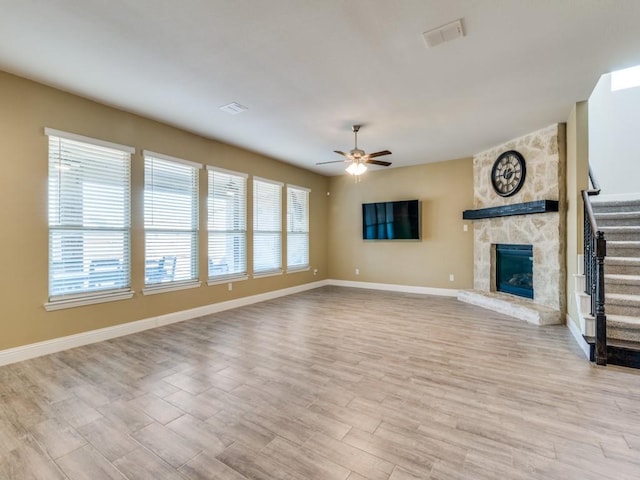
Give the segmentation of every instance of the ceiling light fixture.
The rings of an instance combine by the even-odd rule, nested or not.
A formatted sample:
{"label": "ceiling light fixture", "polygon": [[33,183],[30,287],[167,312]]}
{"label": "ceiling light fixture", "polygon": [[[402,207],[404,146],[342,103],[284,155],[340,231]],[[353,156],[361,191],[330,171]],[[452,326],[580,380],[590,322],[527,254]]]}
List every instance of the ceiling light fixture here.
{"label": "ceiling light fixture", "polygon": [[358,176],[363,174],[367,171],[367,167],[365,164],[355,161],[351,162],[346,169],[346,172],[350,174],[351,175]]}
{"label": "ceiling light fixture", "polygon": [[341,160],[324,162],[320,162],[315,165],[319,165],[333,163],[347,162],[346,172],[354,176],[359,176],[366,172],[368,168],[366,164],[370,164],[384,166],[386,167],[391,165],[391,162],[383,161],[374,158],[391,154],[390,150],[384,150],[368,154],[363,150],[358,148],[357,135],[361,126],[362,125],[353,125],[352,130],[354,133],[354,139],[355,141],[354,148],[347,153],[336,150],[334,152],[345,157],[345,160]]}

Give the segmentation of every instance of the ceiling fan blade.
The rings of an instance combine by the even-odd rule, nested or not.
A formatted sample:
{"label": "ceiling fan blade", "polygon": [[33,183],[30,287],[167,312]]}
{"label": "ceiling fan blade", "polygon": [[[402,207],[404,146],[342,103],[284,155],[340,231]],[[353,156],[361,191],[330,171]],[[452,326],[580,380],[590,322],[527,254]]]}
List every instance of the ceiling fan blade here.
{"label": "ceiling fan blade", "polygon": [[347,157],[348,155],[345,153],[341,151],[334,150],[334,153],[336,153],[343,156]]}
{"label": "ceiling fan blade", "polygon": [[384,151],[380,151],[369,154],[366,155],[370,158],[372,158],[387,155],[392,154],[392,152],[388,150],[382,150]]}
{"label": "ceiling fan blade", "polygon": [[389,166],[393,163],[384,161],[368,159],[364,161],[364,163],[376,165],[385,166]]}
{"label": "ceiling fan blade", "polygon": [[316,165],[330,164],[335,163],[343,163],[349,160],[334,160],[336,161],[332,161],[320,162],[316,163]]}

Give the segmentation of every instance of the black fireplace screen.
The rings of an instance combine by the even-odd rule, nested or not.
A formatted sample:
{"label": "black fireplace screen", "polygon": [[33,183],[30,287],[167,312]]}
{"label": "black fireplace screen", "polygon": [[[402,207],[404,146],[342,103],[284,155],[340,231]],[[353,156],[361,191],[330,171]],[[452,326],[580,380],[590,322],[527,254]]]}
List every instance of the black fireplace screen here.
{"label": "black fireplace screen", "polygon": [[533,278],[533,253],[531,245],[520,245],[498,244],[496,247],[496,290],[527,298],[534,299]]}

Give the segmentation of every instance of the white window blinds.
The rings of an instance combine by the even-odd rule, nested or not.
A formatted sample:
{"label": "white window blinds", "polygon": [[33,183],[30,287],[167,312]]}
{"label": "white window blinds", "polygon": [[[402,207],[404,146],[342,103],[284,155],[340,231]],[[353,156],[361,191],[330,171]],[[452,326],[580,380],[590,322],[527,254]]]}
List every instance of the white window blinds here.
{"label": "white window blinds", "polygon": [[144,213],[145,235],[145,285],[151,287],[166,287],[174,284],[195,283],[198,279],[197,255],[198,251],[198,180],[199,164],[151,152],[144,151],[145,165]]}
{"label": "white window blinds", "polygon": [[263,274],[282,273],[281,253],[282,249],[282,184],[274,181],[254,178],[253,183],[253,266],[254,274]]}
{"label": "white window blinds", "polygon": [[309,190],[305,188],[288,185],[287,188],[287,268],[291,271],[299,269],[305,269],[309,267]]}
{"label": "white window blinds", "polygon": [[44,129],[49,138],[49,170],[48,193],[49,239],[49,301],[127,290],[130,284],[130,155],[134,152],[132,148],[50,129]]}
{"label": "white window blinds", "polygon": [[213,280],[247,276],[246,260],[247,235],[246,216],[246,191],[247,175],[211,167],[208,168],[208,277]]}

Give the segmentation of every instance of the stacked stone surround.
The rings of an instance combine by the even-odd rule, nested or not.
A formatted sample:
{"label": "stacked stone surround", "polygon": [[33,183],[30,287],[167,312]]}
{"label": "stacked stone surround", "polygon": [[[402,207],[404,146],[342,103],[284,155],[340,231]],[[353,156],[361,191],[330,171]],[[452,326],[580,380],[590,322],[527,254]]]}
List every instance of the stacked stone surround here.
{"label": "stacked stone surround", "polygon": [[[538,200],[559,200],[559,212],[493,218],[474,221],[474,289],[476,293],[486,292],[488,298],[495,297],[495,244],[531,244],[533,248],[533,277],[534,299],[524,301],[541,306],[541,310],[557,312],[558,324],[561,320],[561,314],[566,310],[565,289],[566,187],[565,182],[566,152],[564,124],[555,124],[475,155],[473,160],[474,178],[474,209],[502,206]],[[496,194],[491,183],[491,169],[497,157],[506,150],[515,150],[521,153],[525,159],[527,169],[525,183],[518,193],[510,197],[502,197]],[[514,305],[522,305],[523,299],[513,296]],[[502,301],[509,301],[510,294],[499,294]]]}

